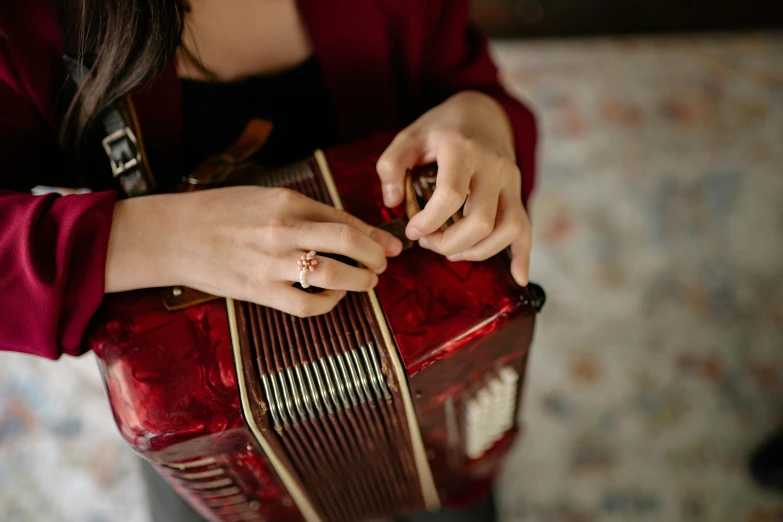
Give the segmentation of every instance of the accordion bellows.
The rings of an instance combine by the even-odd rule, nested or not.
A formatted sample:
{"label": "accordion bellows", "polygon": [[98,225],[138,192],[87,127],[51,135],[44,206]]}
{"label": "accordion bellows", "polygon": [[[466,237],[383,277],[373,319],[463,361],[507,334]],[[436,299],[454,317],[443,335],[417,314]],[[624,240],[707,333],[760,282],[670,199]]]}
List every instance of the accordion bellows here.
{"label": "accordion bellows", "polygon": [[[426,509],[471,503],[487,493],[516,434],[521,389],[538,304],[528,291],[514,284],[502,255],[481,263],[453,262],[415,246],[390,262],[373,293],[349,293],[331,313],[303,320],[263,306],[223,299],[204,302],[171,312],[164,304],[171,289],[147,290],[107,296],[88,341],[99,360],[115,419],[126,441],[161,472],[198,511],[213,521],[359,521]],[[380,137],[320,154],[292,166],[271,172],[249,167],[230,183],[289,187],[321,201],[340,207],[376,226],[403,217],[400,210],[384,208],[374,165],[390,138]]]}

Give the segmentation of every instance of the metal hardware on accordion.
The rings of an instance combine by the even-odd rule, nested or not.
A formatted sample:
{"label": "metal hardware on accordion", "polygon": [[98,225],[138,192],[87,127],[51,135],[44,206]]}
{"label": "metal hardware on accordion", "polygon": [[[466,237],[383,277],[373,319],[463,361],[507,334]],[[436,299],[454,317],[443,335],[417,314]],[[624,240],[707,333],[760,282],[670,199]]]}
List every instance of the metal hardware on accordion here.
{"label": "metal hardware on accordion", "polygon": [[267,404],[276,428],[350,408],[369,401],[389,398],[390,396],[373,345],[368,346],[342,354],[321,359],[316,363],[306,363],[281,372],[261,375]]}

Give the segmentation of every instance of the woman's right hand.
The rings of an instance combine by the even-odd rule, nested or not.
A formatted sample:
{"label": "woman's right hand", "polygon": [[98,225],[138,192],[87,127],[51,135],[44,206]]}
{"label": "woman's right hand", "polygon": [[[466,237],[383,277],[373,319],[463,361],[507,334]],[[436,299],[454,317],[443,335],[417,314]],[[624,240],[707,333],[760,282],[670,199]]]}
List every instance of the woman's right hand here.
{"label": "woman's right hand", "polygon": [[[183,285],[216,295],[257,303],[301,317],[322,314],[332,309],[347,291],[367,291],[377,284],[378,276],[387,266],[386,258],[398,255],[402,248],[401,242],[391,234],[369,225],[345,212],[321,203],[288,189],[244,186],[208,190],[194,193],[151,196],[120,201],[115,206],[106,267],[106,293],[142,288]],[[359,268],[319,255],[315,271],[307,273],[308,283],[326,290],[318,293],[307,293],[293,286],[299,279],[298,258],[309,250],[341,255],[357,261],[367,268]]]}

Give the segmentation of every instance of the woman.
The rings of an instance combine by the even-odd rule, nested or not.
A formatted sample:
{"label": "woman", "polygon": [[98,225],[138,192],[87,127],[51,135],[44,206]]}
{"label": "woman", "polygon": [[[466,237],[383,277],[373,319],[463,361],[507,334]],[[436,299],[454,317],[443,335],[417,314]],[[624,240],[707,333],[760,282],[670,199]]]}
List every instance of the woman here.
{"label": "woman", "polygon": [[[468,0],[189,0],[27,0],[0,4],[0,349],[53,358],[82,353],[82,335],[105,293],[181,284],[216,294],[259,303],[301,316],[327,313],[347,291],[367,291],[402,247],[397,239],[350,216],[284,190],[245,187],[120,199],[94,131],[100,112],[121,95],[132,92],[153,174],[161,188],[171,187],[184,172],[231,143],[251,116],[269,120],[275,128],[258,160],[272,165],[299,159],[317,147],[327,147],[379,131],[402,129],[377,163],[386,206],[400,204],[404,171],[413,165],[438,161],[440,171],[434,198],[408,225],[406,236],[453,260],[481,260],[511,246],[513,275],[521,285],[527,282],[530,235],[524,204],[533,187],[536,131],[532,114],[501,88],[484,39],[469,22]],[[344,254],[368,267],[357,268],[331,260],[312,275],[310,283],[328,290],[312,295],[293,288],[292,262],[308,249]],[[73,98],[61,58],[64,52],[92,62],[92,76]],[[92,193],[65,197],[28,195],[33,186],[90,186]],[[442,234],[438,228],[465,202],[466,218]]]}

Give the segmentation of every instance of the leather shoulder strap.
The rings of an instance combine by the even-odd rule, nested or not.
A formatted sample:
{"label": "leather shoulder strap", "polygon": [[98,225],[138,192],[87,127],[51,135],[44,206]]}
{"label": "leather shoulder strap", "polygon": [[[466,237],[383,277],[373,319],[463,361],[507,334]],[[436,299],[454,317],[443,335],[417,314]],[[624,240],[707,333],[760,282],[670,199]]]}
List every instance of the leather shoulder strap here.
{"label": "leather shoulder strap", "polygon": [[[152,193],[155,187],[155,183],[146,157],[139,125],[133,104],[130,96],[126,95],[112,104],[101,114],[100,118],[104,133],[102,144],[109,160],[113,176],[117,178],[123,190],[128,197],[136,197]],[[89,70],[84,64],[69,56],[63,56],[64,63],[76,85],[81,87],[89,74]]]}

